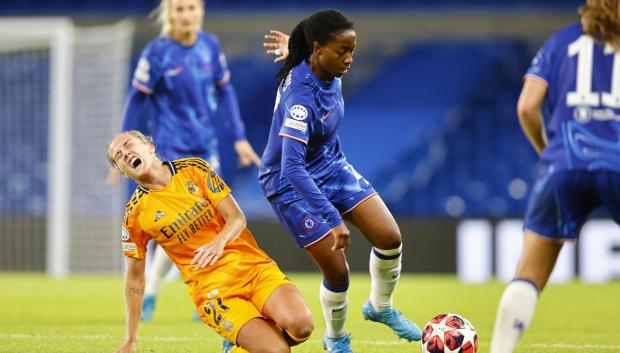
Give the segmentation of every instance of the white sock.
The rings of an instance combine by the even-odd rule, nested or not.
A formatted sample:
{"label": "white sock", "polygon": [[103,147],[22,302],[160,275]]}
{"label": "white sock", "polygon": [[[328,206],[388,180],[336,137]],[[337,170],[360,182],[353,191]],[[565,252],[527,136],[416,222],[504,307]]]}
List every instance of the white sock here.
{"label": "white sock", "polygon": [[345,336],[346,332],[344,329],[346,318],[348,302],[347,295],[347,290],[336,292],[326,288],[324,281],[320,288],[320,300],[324,317],[326,324],[326,335],[330,338],[337,338]]}
{"label": "white sock", "polygon": [[511,353],[524,332],[528,328],[533,316],[538,298],[539,290],[533,283],[525,280],[516,279],[509,284],[504,291],[499,304],[494,328],[491,340],[491,344],[490,353]]}
{"label": "white sock", "polygon": [[380,311],[392,307],[392,297],[399,279],[401,270],[401,255],[402,245],[397,248],[389,250],[383,250],[372,247],[369,262],[369,270],[371,277],[370,295],[369,299],[374,309]]}
{"label": "white sock", "polygon": [[158,296],[163,280],[172,267],[173,263],[172,262],[161,246],[157,245],[151,267],[146,281],[145,290],[145,295]]}

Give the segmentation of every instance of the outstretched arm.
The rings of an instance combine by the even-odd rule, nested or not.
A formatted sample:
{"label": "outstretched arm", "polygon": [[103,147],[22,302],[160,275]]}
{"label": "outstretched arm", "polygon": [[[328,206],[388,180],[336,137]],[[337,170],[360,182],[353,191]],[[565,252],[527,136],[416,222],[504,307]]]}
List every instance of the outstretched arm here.
{"label": "outstretched arm", "polygon": [[218,84],[217,89],[218,101],[223,114],[226,118],[225,125],[232,134],[235,140],[234,147],[239,159],[239,165],[242,167],[246,167],[253,164],[257,166],[260,164],[260,159],[247,140],[245,134],[245,128],[241,118],[236,94],[232,85],[229,81],[223,82],[225,83]]}
{"label": "outstretched arm", "polygon": [[122,131],[137,130],[144,105],[149,95],[133,87],[132,87],[127,97],[126,106],[125,104],[123,115],[123,120]]}
{"label": "outstretched arm", "polygon": [[541,108],[547,93],[547,83],[541,79],[526,76],[524,84],[517,106],[517,110],[521,126],[526,136],[538,154],[540,155],[547,145],[547,138],[544,127],[544,121]]}
{"label": "outstretched arm", "polygon": [[287,58],[289,53],[288,48],[289,35],[283,33],[277,30],[270,30],[269,34],[265,34],[264,39],[267,41],[263,43],[264,48],[266,48],[266,55],[275,55],[276,57],[273,62],[277,63],[283,61]]}
{"label": "outstretched arm", "polygon": [[141,312],[143,298],[144,294],[145,278],[145,259],[139,260],[128,256],[126,263],[127,267],[125,279],[126,320],[127,328],[127,336],[125,342],[115,353],[130,353],[134,352],[137,339],[137,333]]}

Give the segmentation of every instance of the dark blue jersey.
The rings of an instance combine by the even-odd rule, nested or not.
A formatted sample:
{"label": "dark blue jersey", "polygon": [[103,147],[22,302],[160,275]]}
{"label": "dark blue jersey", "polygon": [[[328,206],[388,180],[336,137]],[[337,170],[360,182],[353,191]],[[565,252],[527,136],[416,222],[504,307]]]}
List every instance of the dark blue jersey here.
{"label": "dark blue jersey", "polygon": [[549,112],[549,118],[546,124],[548,145],[542,153],[541,160],[551,166],[555,171],[564,170],[609,170],[620,171],[620,54],[609,45],[603,46],[584,33],[580,24],[574,24],[555,33],[549,38],[533,60],[526,76],[544,80],[548,86],[546,101]]}
{"label": "dark blue jersey", "polygon": [[[161,36],[150,42],[143,51],[132,81],[134,89],[129,97],[125,115],[124,130],[135,128],[140,115],[138,111],[144,101],[149,101],[153,109],[149,117],[151,133],[160,150],[197,154],[203,153],[216,145],[216,135],[213,124],[216,112],[220,106],[225,108],[229,124],[236,139],[245,139],[244,128],[240,118],[235,94],[229,82],[230,76],[225,57],[215,36],[205,31],[199,31],[196,42],[188,47],[169,37]],[[140,99],[140,94],[148,96]]]}
{"label": "dark blue jersey", "polygon": [[267,145],[263,154],[259,174],[259,180],[268,197],[287,191],[292,187],[287,179],[281,175],[282,151],[283,139],[288,138],[296,140],[306,145],[305,162],[306,169],[318,185],[334,170],[346,165],[346,160],[336,131],[344,114],[344,102],[342,96],[340,78],[335,78],[329,83],[320,80],[314,75],[306,62],[302,63],[293,69],[278,89],[274,113]]}
{"label": "dark blue jersey", "polygon": [[338,212],[318,189],[334,171],[344,168],[348,165],[336,131],[344,114],[344,102],[342,97],[341,82],[340,78],[335,78],[330,82],[324,82],[316,77],[305,61],[293,69],[279,86],[268,143],[263,154],[259,174],[259,181],[267,197],[272,198],[284,195],[308,200],[311,206],[323,213],[324,217],[332,227],[342,222]]}

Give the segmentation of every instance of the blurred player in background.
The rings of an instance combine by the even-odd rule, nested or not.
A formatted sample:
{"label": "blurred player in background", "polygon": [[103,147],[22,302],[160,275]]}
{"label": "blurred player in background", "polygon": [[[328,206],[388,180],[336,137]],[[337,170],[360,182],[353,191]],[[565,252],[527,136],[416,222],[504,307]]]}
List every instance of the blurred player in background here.
{"label": "blurred player in background", "polygon": [[[225,57],[216,36],[201,29],[204,12],[203,0],[162,0],[159,9],[159,19],[162,25],[161,35],[149,43],[143,51],[135,71],[125,110],[122,131],[134,130],[145,124],[140,124],[140,118],[147,119],[160,155],[169,160],[185,157],[197,156],[206,160],[219,172],[220,168],[216,134],[213,121],[218,110],[226,117],[226,125],[236,140],[234,147],[239,157],[240,166],[258,165],[260,160],[245,137],[244,125],[241,119],[237,99],[232,85]],[[173,265],[162,250],[158,248],[148,277],[142,316],[142,320],[151,320],[162,281]],[[114,182],[118,177],[118,172],[113,168],[108,178],[109,182]]]}
{"label": "blurred player in background", "polygon": [[[510,353],[531,322],[539,294],[544,289],[564,241],[575,241],[586,218],[596,208],[602,205],[616,222],[620,221],[620,50],[620,0],[589,0],[586,5],[580,8],[581,22],[562,29],[551,36],[533,60],[526,76],[518,104],[518,114],[523,130],[540,157],[540,174],[534,186],[525,217],[525,228],[523,252],[514,280],[507,286],[500,301],[491,343],[491,353]],[[541,110],[545,102],[549,110],[549,120],[545,127]]]}
{"label": "blurred player in background", "polygon": [[286,56],[275,60],[285,62],[278,75],[276,103],[268,143],[263,154],[259,174],[259,181],[281,222],[299,246],[306,250],[322,271],[323,279],[320,289],[320,299],[326,324],[326,332],[323,340],[326,351],[333,353],[351,352],[349,335],[344,327],[347,310],[347,293],[349,282],[349,273],[344,251],[349,243],[350,232],[344,222],[346,220],[356,226],[373,246],[370,257],[371,290],[369,300],[363,305],[362,312],[365,319],[386,324],[400,337],[409,340],[419,340],[421,336],[419,328],[392,307],[392,295],[399,279],[401,268],[401,234],[393,216],[368,181],[355,171],[345,158],[336,132],[344,113],[341,85],[341,77],[347,73],[353,61],[353,52],[356,45],[356,35],[352,24],[339,11],[325,10],[316,13],[299,23],[289,37],[275,30],[265,37],[273,42],[264,44],[270,54]]}
{"label": "blurred player in background", "polygon": [[[290,352],[289,346],[301,343],[308,339],[313,329],[311,314],[301,294],[280,270],[273,260],[259,248],[246,226],[246,220],[227,186],[209,164],[199,158],[187,158],[162,162],[155,153],[155,147],[147,137],[135,130],[116,135],[109,145],[107,155],[112,166],[139,184],[126,208],[122,230],[122,248],[127,260],[125,287],[127,318],[127,342],[116,352],[134,352],[144,292],[146,245],[153,238],[172,259],[181,273],[200,318],[222,336],[251,352]],[[239,348],[224,351],[243,352]]]}

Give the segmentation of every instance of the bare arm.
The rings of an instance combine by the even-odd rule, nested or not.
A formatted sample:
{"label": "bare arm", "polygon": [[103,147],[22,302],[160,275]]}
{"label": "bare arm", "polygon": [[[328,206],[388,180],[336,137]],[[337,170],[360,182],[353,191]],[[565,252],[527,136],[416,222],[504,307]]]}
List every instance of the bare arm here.
{"label": "bare arm", "polygon": [[524,133],[536,151],[540,155],[547,145],[547,137],[544,128],[544,122],[541,110],[542,105],[545,99],[547,92],[547,83],[540,79],[526,77],[517,106],[517,111],[520,123]]}
{"label": "bare arm", "polygon": [[196,254],[191,263],[194,264],[196,269],[205,267],[214,264],[222,256],[225,245],[237,237],[246,226],[247,224],[245,217],[232,195],[228,195],[217,204],[216,208],[225,220],[224,226],[214,239],[213,241],[198,248],[195,252]]}
{"label": "bare arm", "polygon": [[125,278],[126,321],[127,325],[127,335],[125,343],[115,353],[130,353],[135,351],[135,346],[137,338],[137,331],[140,318],[144,293],[145,279],[145,260],[138,260],[134,258],[127,257],[127,270]]}
{"label": "bare arm", "polygon": [[234,148],[239,158],[239,166],[246,167],[253,165],[260,166],[260,159],[246,138],[245,131],[245,127],[240,115],[239,107],[235,91],[231,83],[227,82],[217,86],[217,95],[219,104],[219,108],[222,112],[222,116],[226,116],[225,125],[232,134],[235,140]]}

